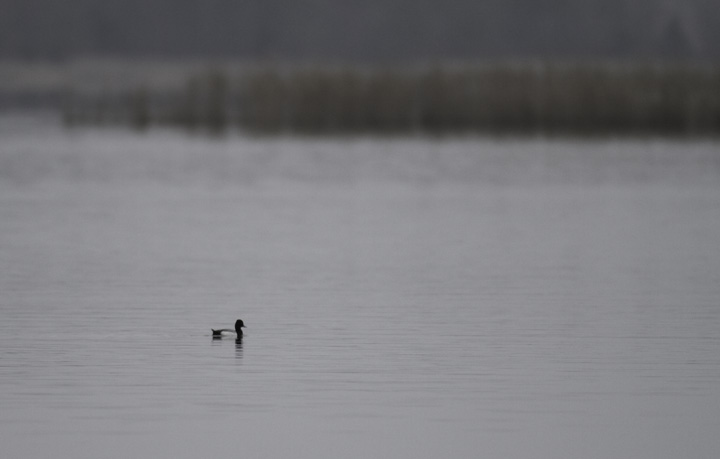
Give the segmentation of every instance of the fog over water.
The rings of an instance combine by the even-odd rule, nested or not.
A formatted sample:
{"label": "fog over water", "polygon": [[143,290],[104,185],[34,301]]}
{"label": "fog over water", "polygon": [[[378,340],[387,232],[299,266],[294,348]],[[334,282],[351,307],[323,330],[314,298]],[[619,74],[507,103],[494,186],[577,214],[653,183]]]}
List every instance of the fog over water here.
{"label": "fog over water", "polygon": [[[54,121],[3,117],[0,121],[0,436],[4,458],[72,458],[191,457],[224,454],[255,458],[430,458],[441,457],[538,458],[708,458],[720,451],[720,169],[720,147],[713,140],[376,137],[250,137],[235,133],[222,137],[190,136],[178,131],[62,130]],[[212,340],[210,328],[231,328],[238,317],[248,325],[244,339]]]}

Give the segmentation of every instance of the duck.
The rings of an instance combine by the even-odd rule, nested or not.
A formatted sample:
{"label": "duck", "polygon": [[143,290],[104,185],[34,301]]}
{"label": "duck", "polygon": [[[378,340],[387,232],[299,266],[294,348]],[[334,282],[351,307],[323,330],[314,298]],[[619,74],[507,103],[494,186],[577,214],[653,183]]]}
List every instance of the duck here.
{"label": "duck", "polygon": [[[243,320],[238,319],[235,323],[235,331],[238,337],[238,338],[242,338],[243,334],[242,328],[246,328],[245,327]],[[233,332],[233,329],[220,329],[216,330],[211,328],[213,337],[221,337],[223,332]]]}

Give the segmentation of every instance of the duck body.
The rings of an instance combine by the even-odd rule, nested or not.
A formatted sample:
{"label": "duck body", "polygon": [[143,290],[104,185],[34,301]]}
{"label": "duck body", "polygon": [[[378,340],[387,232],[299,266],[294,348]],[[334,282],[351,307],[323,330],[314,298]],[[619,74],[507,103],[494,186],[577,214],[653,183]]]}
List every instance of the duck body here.
{"label": "duck body", "polygon": [[235,330],[229,329],[211,329],[213,337],[221,337],[224,331],[230,333],[234,331],[237,335],[239,339],[243,334],[242,328],[245,328],[244,324],[242,320],[238,319],[235,324]]}

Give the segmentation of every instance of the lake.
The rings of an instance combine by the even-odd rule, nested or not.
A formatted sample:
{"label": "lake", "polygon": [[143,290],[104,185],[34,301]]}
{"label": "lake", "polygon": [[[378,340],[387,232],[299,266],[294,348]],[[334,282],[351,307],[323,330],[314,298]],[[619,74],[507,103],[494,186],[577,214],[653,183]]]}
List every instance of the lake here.
{"label": "lake", "polygon": [[[720,143],[712,140],[434,137],[380,138],[247,137],[236,133],[218,138],[167,130],[140,133],[111,129],[63,130],[53,118],[3,116],[0,120],[0,440],[4,458],[90,458],[165,457],[334,458],[710,458],[720,452],[720,169]],[[212,340],[210,328],[231,328],[238,317],[248,326],[243,339]]]}

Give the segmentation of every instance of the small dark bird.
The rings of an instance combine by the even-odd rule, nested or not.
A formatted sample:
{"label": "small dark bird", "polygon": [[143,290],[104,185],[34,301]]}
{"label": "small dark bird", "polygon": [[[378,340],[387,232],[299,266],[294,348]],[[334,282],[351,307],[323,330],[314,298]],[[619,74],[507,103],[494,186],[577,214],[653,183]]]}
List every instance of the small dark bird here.
{"label": "small dark bird", "polygon": [[[242,337],[243,333],[242,328],[245,328],[244,324],[242,320],[238,319],[235,324],[235,329],[234,331],[236,332],[238,337]],[[214,330],[216,329],[211,329],[212,331],[213,337],[219,337],[221,336],[223,332],[231,332],[234,330],[229,329],[222,329]]]}

